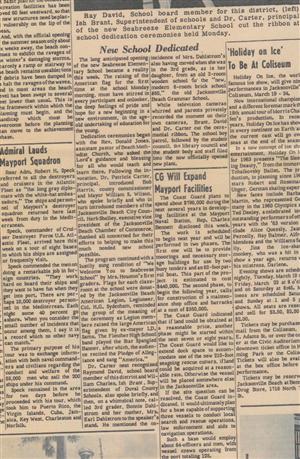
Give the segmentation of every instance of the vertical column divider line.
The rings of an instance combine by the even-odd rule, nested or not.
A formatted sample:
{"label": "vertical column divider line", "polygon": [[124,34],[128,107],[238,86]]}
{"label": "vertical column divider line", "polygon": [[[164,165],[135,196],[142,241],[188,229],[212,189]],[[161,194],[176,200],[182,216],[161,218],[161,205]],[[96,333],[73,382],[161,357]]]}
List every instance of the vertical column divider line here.
{"label": "vertical column divider line", "polygon": [[159,337],[158,314],[158,308],[157,285],[156,255],[156,248],[155,225],[155,206],[154,199],[155,195],[154,188],[154,179],[153,154],[153,140],[152,135],[153,131],[152,120],[152,93],[151,70],[151,56],[150,54],[148,59],[149,63],[149,103],[150,125],[150,141],[151,159],[152,181],[152,204],[153,226],[153,238],[154,260],[154,272],[155,294],[156,325],[157,362],[158,382],[158,405],[159,427],[159,457],[162,458],[161,437],[161,410],[160,387],[160,376],[159,353]]}
{"label": "vertical column divider line", "polygon": [[72,77],[72,103],[73,125],[73,151],[74,155],[75,175],[75,186],[76,208],[76,240],[77,262],[77,267],[78,279],[77,286],[79,321],[78,319],[79,327],[79,335],[80,357],[80,382],[81,404],[81,426],[84,430],[84,417],[83,394],[83,383],[82,360],[82,337],[81,314],[81,309],[80,286],[80,274],[79,251],[79,242],[78,219],[78,180],[77,173],[78,171],[77,166],[76,143],[76,133],[75,110],[74,83],[74,58],[73,35],[72,31],[73,19],[73,15],[72,0],[70,0],[70,17],[71,55]]}
{"label": "vertical column divider line", "polygon": [[226,89],[227,111],[227,139],[228,145],[227,149],[228,153],[228,163],[229,185],[229,198],[230,220],[230,235],[231,257],[231,271],[232,293],[232,306],[233,310],[232,317],[233,325],[234,357],[234,374],[235,396],[235,407],[236,429],[236,458],[238,459],[239,448],[238,431],[238,420],[237,413],[238,409],[237,394],[237,372],[236,349],[236,335],[235,312],[235,304],[234,281],[233,252],[233,238],[232,215],[232,204],[231,181],[231,166],[230,143],[230,137],[229,114],[229,97],[228,93],[229,83],[227,60],[227,41],[225,44],[225,54],[226,76]]}

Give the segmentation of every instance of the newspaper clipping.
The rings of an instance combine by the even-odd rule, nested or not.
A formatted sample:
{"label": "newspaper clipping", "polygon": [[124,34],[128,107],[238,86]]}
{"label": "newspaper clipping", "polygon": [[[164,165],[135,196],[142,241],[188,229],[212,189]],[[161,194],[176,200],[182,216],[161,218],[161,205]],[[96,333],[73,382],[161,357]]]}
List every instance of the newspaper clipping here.
{"label": "newspaper clipping", "polygon": [[2,0],[0,7],[1,27],[0,72],[0,227],[1,231],[0,406],[0,459],[232,459],[300,459],[299,334],[299,256],[300,37],[299,0]]}

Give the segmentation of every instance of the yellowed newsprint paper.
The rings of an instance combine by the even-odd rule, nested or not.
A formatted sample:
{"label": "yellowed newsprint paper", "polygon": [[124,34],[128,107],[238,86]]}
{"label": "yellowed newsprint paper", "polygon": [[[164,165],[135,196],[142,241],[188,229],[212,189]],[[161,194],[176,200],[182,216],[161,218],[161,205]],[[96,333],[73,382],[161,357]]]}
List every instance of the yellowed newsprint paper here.
{"label": "yellowed newsprint paper", "polygon": [[300,459],[299,334],[299,238],[300,53],[299,1],[295,0],[2,0],[0,5],[1,33],[0,62],[0,221],[1,225],[0,412],[0,459]]}

